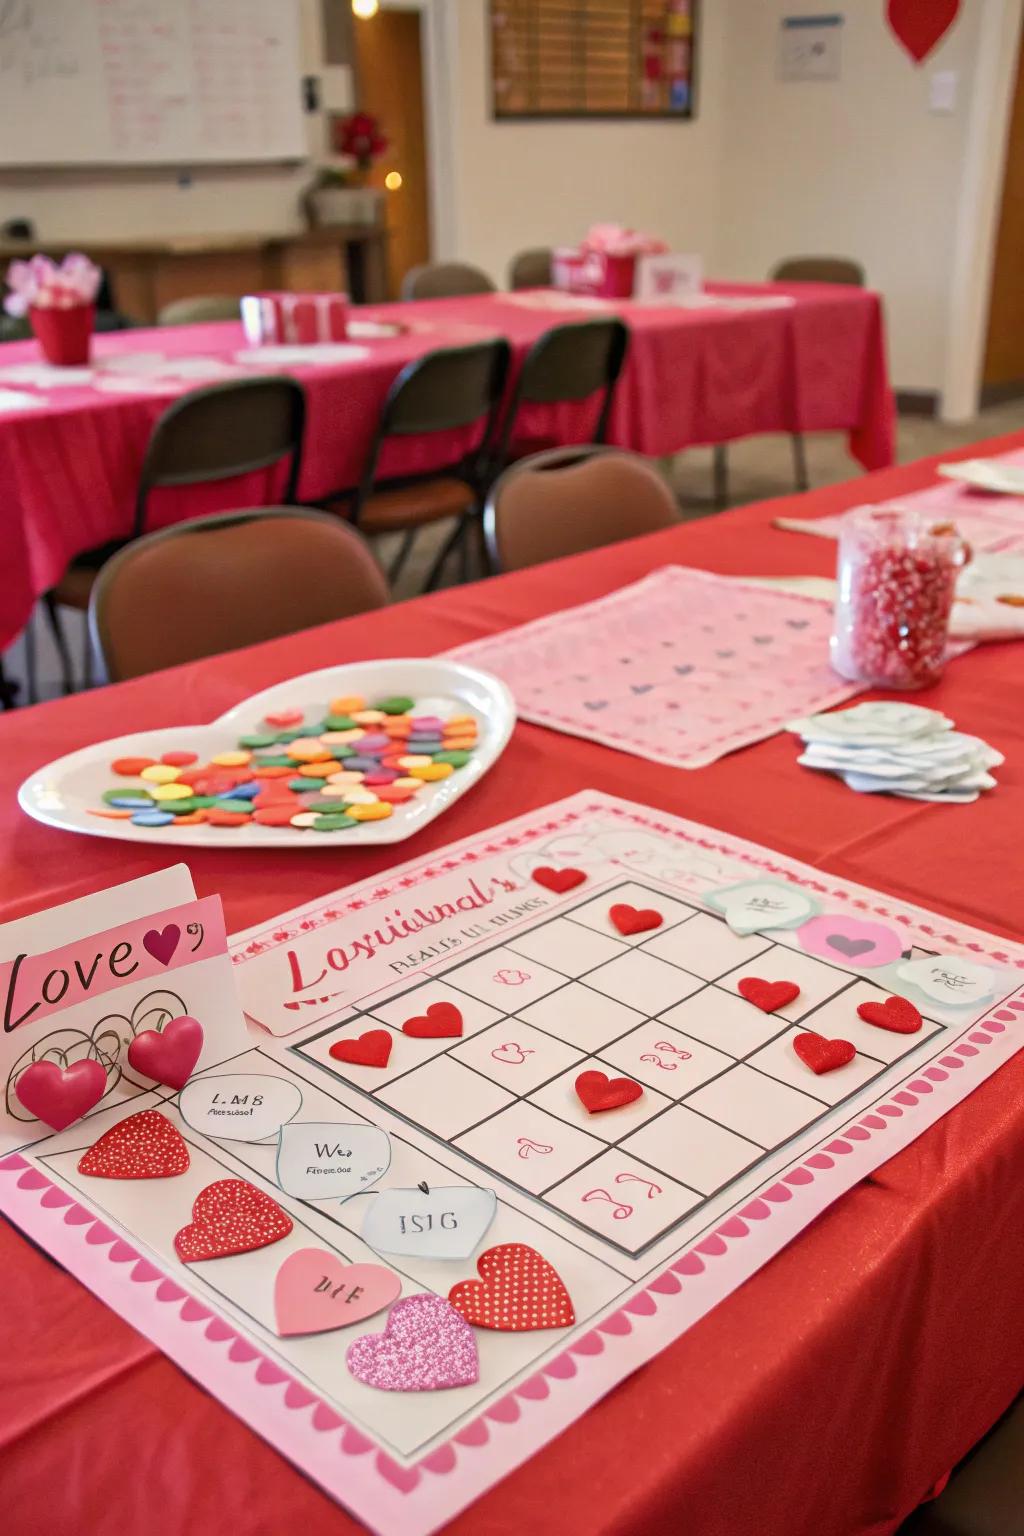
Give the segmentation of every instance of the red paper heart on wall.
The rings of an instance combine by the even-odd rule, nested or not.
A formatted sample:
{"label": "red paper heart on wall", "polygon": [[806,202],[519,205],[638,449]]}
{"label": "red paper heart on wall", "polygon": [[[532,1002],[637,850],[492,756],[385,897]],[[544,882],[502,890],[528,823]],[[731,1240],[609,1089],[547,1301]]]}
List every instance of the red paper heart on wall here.
{"label": "red paper heart on wall", "polygon": [[961,0],[888,0],[887,11],[889,24],[896,37],[918,65],[932,52],[952,25],[960,9]]}

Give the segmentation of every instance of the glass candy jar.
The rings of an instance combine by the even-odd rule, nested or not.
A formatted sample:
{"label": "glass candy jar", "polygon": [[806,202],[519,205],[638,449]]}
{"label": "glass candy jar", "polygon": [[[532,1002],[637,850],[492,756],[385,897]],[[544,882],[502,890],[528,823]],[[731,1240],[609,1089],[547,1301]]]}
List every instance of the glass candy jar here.
{"label": "glass candy jar", "polygon": [[938,681],[944,665],[949,615],[957,572],[970,555],[955,526],[895,506],[873,506],[853,510],[842,521],[838,553],[838,584],[831,654],[833,667],[845,678],[878,688],[919,689]]}

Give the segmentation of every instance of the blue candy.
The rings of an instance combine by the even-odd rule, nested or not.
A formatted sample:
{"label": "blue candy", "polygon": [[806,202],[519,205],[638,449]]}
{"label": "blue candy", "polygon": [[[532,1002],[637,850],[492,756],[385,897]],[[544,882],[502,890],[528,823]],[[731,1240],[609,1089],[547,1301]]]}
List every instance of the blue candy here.
{"label": "blue candy", "polygon": [[171,812],[155,809],[136,812],[131,818],[131,824],[146,827],[161,827],[174,822],[175,818]]}
{"label": "blue candy", "polygon": [[107,803],[114,808],[140,810],[153,807],[151,796],[133,795],[128,794],[110,799]]}
{"label": "blue candy", "polygon": [[219,800],[224,799],[253,799],[260,793],[261,785],[256,781],[251,781],[219,794],[215,798]]}
{"label": "blue candy", "polygon": [[343,771],[353,771],[370,772],[376,770],[380,765],[376,758],[353,756],[343,760]]}

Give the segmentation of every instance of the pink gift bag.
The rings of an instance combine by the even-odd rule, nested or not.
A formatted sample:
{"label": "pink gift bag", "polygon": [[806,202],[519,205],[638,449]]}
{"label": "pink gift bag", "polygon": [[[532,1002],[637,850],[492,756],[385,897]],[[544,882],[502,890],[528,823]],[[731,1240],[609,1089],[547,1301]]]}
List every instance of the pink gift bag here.
{"label": "pink gift bag", "polygon": [[269,291],[245,296],[241,300],[242,323],[248,345],[283,344],[304,345],[345,340],[347,332],[348,295],[335,292],[309,293]]}

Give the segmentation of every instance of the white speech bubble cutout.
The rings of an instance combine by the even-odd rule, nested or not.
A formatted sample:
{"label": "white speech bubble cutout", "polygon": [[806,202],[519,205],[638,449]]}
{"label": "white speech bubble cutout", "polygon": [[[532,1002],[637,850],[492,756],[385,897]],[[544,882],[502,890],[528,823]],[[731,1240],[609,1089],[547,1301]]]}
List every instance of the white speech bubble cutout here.
{"label": "white speech bubble cutout", "polygon": [[258,1142],[277,1135],[282,1125],[291,1120],[301,1107],[302,1097],[299,1088],[293,1082],[280,1077],[250,1074],[230,1074],[193,1079],[180,1091],[179,1104],[182,1117],[192,1129],[219,1140]]}
{"label": "white speech bubble cutout", "polygon": [[730,928],[738,934],[745,935],[764,930],[795,927],[813,916],[819,908],[814,899],[790,886],[771,881],[743,882],[736,886],[705,893],[705,900],[723,913]]}
{"label": "white speech bubble cutout", "polygon": [[471,1186],[394,1188],[381,1191],[369,1200],[361,1232],[364,1242],[376,1252],[427,1259],[456,1260],[467,1258],[478,1246],[495,1216],[497,1199],[495,1191]]}
{"label": "white speech bubble cutout", "polygon": [[391,1159],[391,1140],[382,1129],[365,1123],[292,1122],[280,1128],[276,1169],[277,1181],[284,1193],[305,1200],[332,1198],[345,1199],[374,1183],[387,1172]]}
{"label": "white speech bubble cutout", "polygon": [[992,970],[961,957],[940,955],[916,959],[899,966],[897,975],[917,988],[927,997],[947,1007],[959,1008],[984,1003],[992,994],[995,987],[995,974]]}

